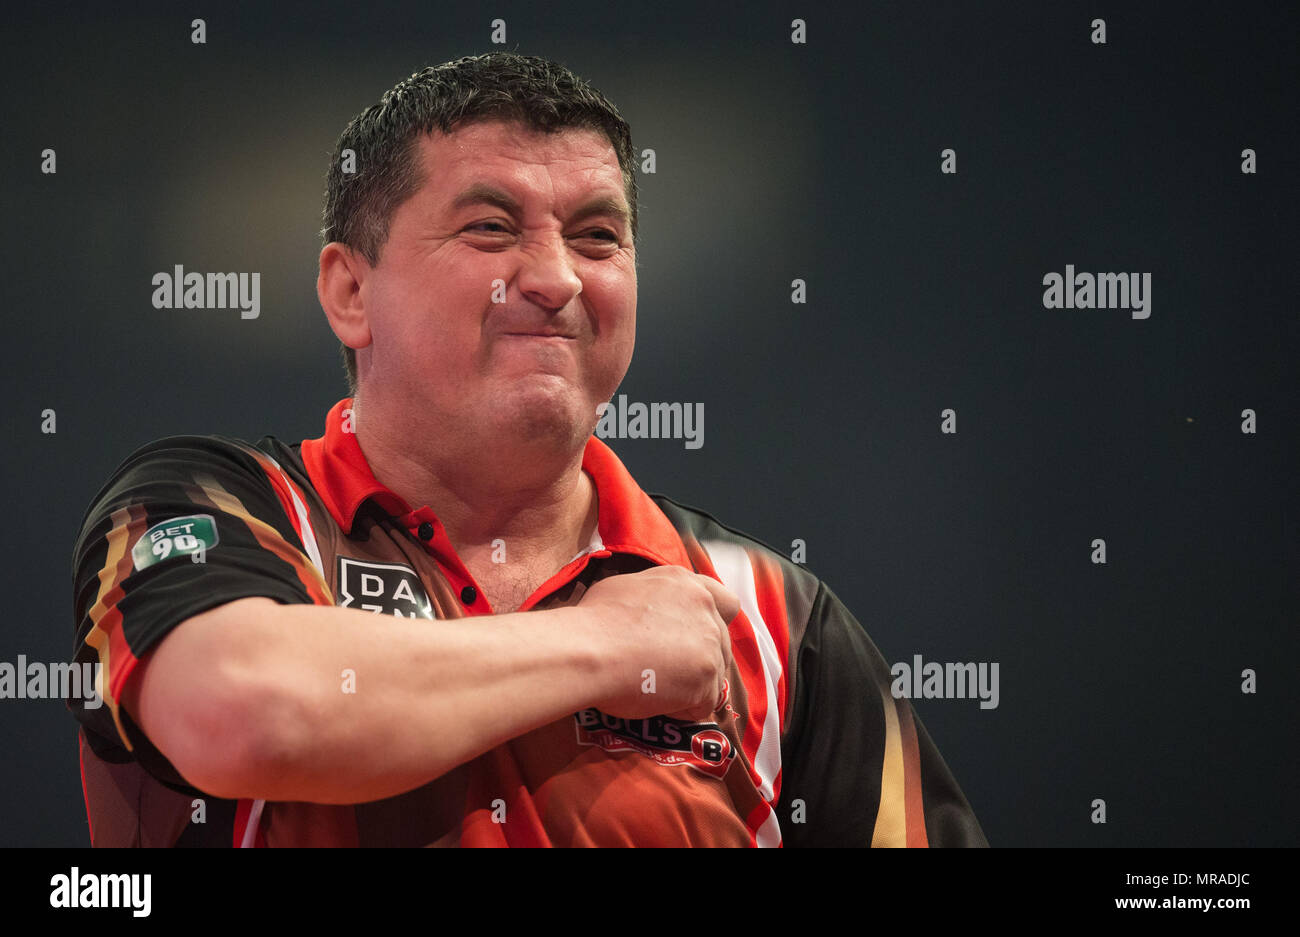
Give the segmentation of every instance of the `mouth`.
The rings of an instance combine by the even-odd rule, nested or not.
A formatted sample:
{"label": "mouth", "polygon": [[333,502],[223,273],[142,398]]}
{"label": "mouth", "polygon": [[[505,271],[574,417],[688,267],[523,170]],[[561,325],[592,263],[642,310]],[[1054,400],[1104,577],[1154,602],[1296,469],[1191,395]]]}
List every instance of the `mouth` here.
{"label": "mouth", "polygon": [[576,340],[575,336],[560,333],[550,332],[507,332],[502,333],[503,337],[526,338],[547,340],[570,341]]}

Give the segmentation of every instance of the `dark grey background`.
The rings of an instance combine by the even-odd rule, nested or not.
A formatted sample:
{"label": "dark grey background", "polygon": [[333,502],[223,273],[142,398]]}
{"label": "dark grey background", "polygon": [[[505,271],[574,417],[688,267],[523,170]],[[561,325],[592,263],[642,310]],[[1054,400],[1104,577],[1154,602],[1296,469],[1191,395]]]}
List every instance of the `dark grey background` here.
{"label": "dark grey background", "polygon": [[[703,401],[706,445],[693,452],[670,440],[613,443],[643,488],[670,494],[782,549],[804,538],[809,566],[840,594],[890,660],[999,661],[1002,705],[982,711],[975,700],[922,700],[915,704],[995,845],[1296,845],[1297,494],[1295,5],[1072,3],[878,5],[855,15],[813,3],[583,5],[363,3],[228,7],[214,3],[148,12],[66,8],[15,14],[4,35],[5,486],[10,498],[0,659],[64,660],[71,652],[70,550],[85,506],[116,464],[140,443],[177,432],[316,437],[345,384],[314,287],[323,178],[332,144],[347,120],[412,70],[491,47],[490,19],[506,18],[510,49],[560,60],[604,90],[632,124],[635,146],[657,150],[658,174],[642,176],[638,350],[621,392],[638,401]],[[72,718],[58,701],[0,701],[0,845],[88,844]],[[262,272],[262,316],[243,322],[235,310],[153,310],[151,276],[178,263],[191,270]],[[1041,277],[1069,263],[1084,271],[1151,271],[1154,312],[1142,322],[1122,310],[1044,310]],[[191,17],[207,19],[207,45],[189,43]],[[958,151],[958,175],[938,172],[943,147]],[[808,20],[808,45],[788,41],[794,16]],[[57,176],[38,172],[43,148],[58,150]],[[1243,147],[1258,151],[1258,175],[1238,171]],[[1258,695],[1239,692],[1244,667],[1259,671]],[[792,278],[808,280],[808,304],[790,304]],[[1093,797],[1107,800],[1108,824],[1088,822]],[[941,409],[957,410],[958,434],[939,433]],[[1108,44],[1089,42],[1093,17],[1107,19]],[[1109,563],[1089,562],[1092,538],[1107,540]],[[1238,429],[1245,407],[1258,411],[1258,435]],[[57,410],[57,435],[40,433],[42,409]]]}

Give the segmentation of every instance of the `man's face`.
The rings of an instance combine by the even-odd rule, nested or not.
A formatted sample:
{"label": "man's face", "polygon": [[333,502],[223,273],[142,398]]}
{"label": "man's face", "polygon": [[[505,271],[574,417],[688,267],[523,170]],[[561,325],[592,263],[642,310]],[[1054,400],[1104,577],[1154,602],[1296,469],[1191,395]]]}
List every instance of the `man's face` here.
{"label": "man's face", "polygon": [[636,300],[635,256],[623,179],[614,148],[602,134],[584,129],[538,134],[519,124],[496,121],[467,125],[446,136],[438,132],[417,142],[424,186],[395,212],[380,260],[361,285],[372,342],[361,354],[363,388],[373,386],[425,410],[438,425],[469,438],[493,434],[518,442],[551,441],[570,446],[594,429],[597,405],[609,399],[627,371],[634,344]]}

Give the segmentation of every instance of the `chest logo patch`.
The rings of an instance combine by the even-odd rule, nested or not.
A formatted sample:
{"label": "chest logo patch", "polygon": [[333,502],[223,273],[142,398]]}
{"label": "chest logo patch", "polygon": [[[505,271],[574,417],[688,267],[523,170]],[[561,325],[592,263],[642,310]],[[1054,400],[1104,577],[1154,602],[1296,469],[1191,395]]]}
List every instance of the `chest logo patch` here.
{"label": "chest logo patch", "polygon": [[337,555],[336,590],[339,599],[336,605],[401,617],[431,619],[435,618],[429,597],[417,574],[411,567],[401,564],[369,562]]}
{"label": "chest logo patch", "polygon": [[716,723],[688,723],[662,716],[645,719],[623,719],[607,715],[594,708],[587,708],[575,714],[577,740],[580,745],[596,746],[607,752],[636,751],[665,766],[688,765],[714,778],[724,777],[736,754],[730,740]]}

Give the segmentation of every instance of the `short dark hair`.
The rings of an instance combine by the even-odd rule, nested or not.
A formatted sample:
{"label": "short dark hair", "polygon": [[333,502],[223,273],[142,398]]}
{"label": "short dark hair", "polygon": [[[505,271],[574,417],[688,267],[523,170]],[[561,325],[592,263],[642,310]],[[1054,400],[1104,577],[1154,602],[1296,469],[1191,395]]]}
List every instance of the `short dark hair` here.
{"label": "short dark hair", "polygon": [[[568,129],[588,129],[603,132],[613,145],[622,172],[634,243],[637,232],[637,184],[630,128],[610,101],[564,66],[539,57],[506,52],[491,52],[421,69],[385,93],[379,101],[352,119],[337,141],[328,173],[321,235],[325,243],[339,242],[358,252],[373,266],[378,263],[394,211],[425,184],[417,157],[419,138],[436,130],[446,134],[465,125],[490,120],[515,120],[537,131],[553,133]],[[355,350],[341,345],[350,391],[355,396],[357,385]],[[355,172],[343,172],[343,150],[353,150]]]}

